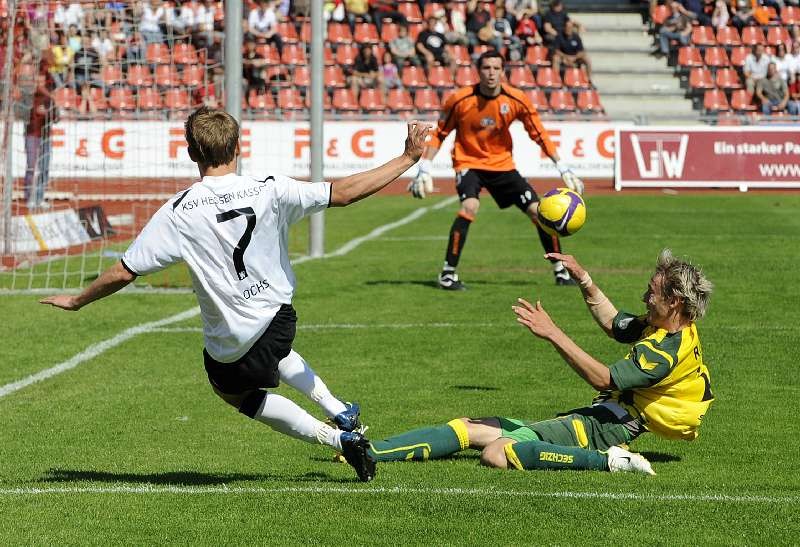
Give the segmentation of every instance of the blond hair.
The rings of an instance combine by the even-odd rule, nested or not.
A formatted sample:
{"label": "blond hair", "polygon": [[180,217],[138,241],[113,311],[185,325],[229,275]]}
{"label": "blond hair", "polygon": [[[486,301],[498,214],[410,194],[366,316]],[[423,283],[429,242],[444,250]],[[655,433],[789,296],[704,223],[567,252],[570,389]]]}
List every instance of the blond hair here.
{"label": "blond hair", "polygon": [[659,255],[656,268],[656,275],[662,275],[662,296],[668,299],[677,297],[683,299],[683,314],[693,321],[703,317],[706,313],[713,288],[713,284],[706,278],[701,269],[686,261],[673,256],[671,249],[663,249]]}
{"label": "blond hair", "polygon": [[203,106],[191,114],[185,124],[185,137],[188,144],[188,149],[191,159],[197,163],[206,167],[218,167],[229,163],[234,160],[239,137],[239,124],[231,115],[224,111]]}

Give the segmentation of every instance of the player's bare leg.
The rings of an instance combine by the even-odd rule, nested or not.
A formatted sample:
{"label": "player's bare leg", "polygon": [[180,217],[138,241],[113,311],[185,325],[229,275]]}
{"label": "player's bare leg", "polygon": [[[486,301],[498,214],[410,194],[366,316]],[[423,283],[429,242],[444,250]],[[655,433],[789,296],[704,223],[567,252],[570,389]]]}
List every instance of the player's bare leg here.
{"label": "player's bare leg", "polygon": [[466,286],[459,280],[456,270],[461,254],[463,250],[470,225],[475,219],[481,204],[478,198],[470,197],[463,200],[458,213],[451,227],[447,250],[444,265],[438,281],[440,288],[447,290],[464,290]]}
{"label": "player's bare leg", "polygon": [[[535,224],[540,241],[546,253],[554,252],[549,249],[560,249],[556,252],[561,252],[560,241],[558,237],[549,234],[542,229],[539,225],[537,217],[539,202],[537,201],[531,203],[526,210],[525,213],[531,220]],[[576,285],[575,281],[573,280],[561,261],[550,258],[553,268],[556,285],[565,286]]]}

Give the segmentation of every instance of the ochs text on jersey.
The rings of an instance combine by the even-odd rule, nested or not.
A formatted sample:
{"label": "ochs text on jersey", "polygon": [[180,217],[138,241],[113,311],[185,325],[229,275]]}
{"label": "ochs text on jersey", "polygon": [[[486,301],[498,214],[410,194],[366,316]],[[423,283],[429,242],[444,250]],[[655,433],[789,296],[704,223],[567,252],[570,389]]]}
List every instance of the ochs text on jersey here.
{"label": "ochs text on jersey", "polygon": [[226,204],[234,200],[258,196],[262,191],[266,185],[266,181],[262,181],[259,185],[243,189],[212,196],[205,196],[195,199],[190,199],[184,200],[181,204],[181,210],[185,212],[203,206]]}
{"label": "ochs text on jersey", "polygon": [[249,299],[255,296],[270,287],[270,283],[265,279],[261,280],[251,284],[243,290],[242,295],[245,299]]}

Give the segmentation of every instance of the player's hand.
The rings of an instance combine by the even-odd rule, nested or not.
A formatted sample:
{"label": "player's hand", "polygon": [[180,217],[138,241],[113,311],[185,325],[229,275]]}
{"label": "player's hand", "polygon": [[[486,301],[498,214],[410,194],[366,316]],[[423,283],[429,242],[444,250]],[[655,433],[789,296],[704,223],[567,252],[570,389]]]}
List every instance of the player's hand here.
{"label": "player's hand", "polygon": [[76,297],[72,295],[54,295],[40,300],[40,304],[48,304],[58,308],[70,311],[78,311],[81,307],[78,303]]}
{"label": "player's hand", "polygon": [[571,169],[568,168],[561,171],[561,176],[562,180],[570,190],[572,190],[582,195],[584,191],[584,184],[582,180],[578,177],[574,173]]}
{"label": "player's hand", "polygon": [[538,300],[535,306],[523,299],[518,297],[518,305],[511,307],[517,317],[517,322],[525,326],[536,336],[545,339],[551,339],[559,330],[558,328],[544,309]]}
{"label": "player's hand", "polygon": [[404,155],[411,159],[416,163],[420,158],[424,151],[428,135],[430,131],[430,124],[413,120],[407,124],[407,138],[405,142],[405,146]]}
{"label": "player's hand", "polygon": [[407,189],[415,198],[422,199],[426,197],[426,195],[433,192],[433,180],[429,171],[430,167],[430,160],[424,159],[420,161],[417,174],[409,184]]}
{"label": "player's hand", "polygon": [[586,276],[586,271],[577,261],[572,255],[558,253],[552,252],[554,253],[546,253],[544,256],[545,259],[559,260],[567,270],[572,278],[576,280],[581,280],[585,274]]}

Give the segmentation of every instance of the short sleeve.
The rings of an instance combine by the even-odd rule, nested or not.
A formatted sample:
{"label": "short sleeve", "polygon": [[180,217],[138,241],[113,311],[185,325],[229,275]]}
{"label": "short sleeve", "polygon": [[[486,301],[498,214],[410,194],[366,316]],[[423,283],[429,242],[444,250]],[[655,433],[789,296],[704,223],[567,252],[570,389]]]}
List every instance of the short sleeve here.
{"label": "short sleeve", "polygon": [[182,260],[180,245],[180,237],[177,229],[172,220],[172,211],[173,203],[170,201],[163,205],[153,216],[124,254],[122,258],[122,264],[127,270],[136,275],[144,275],[157,272]]}
{"label": "short sleeve", "polygon": [[630,352],[625,358],[618,361],[610,366],[610,373],[616,387],[620,390],[624,390],[633,388],[648,387],[656,384],[668,375],[675,362],[674,357],[665,352],[658,349],[649,340],[643,340],[632,347]]}
{"label": "short sleeve", "polygon": [[277,175],[275,179],[276,191],[276,199],[280,213],[284,215],[289,224],[295,223],[308,214],[312,214],[323,210],[330,206],[331,192],[331,184],[327,182],[308,183]]}
{"label": "short sleeve", "polygon": [[637,316],[621,310],[614,318],[612,324],[612,331],[615,340],[622,343],[632,343],[637,341],[642,337],[644,330],[647,326],[646,320],[646,316]]}

